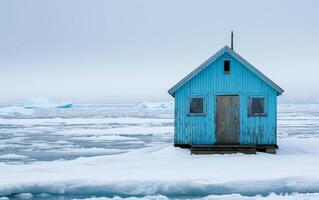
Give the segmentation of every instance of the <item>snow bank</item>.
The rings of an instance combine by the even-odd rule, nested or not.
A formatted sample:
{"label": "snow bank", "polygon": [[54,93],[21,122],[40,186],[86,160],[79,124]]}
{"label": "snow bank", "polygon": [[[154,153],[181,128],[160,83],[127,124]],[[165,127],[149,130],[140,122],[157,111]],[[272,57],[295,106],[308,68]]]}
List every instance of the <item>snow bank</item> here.
{"label": "snow bank", "polygon": [[[200,199],[205,200],[295,200],[299,199],[306,200],[312,200],[319,199],[319,193],[310,193],[302,194],[298,193],[288,194],[279,194],[271,193],[270,195],[266,196],[256,195],[258,196],[243,196],[239,194],[219,195],[210,195],[205,197],[199,198],[190,198],[196,200]],[[114,198],[102,197],[95,197],[80,199],[74,199],[77,200],[168,200],[169,198],[165,196],[161,195],[157,195],[157,196],[134,197],[130,197],[124,198],[118,196],[112,197]]]}
{"label": "snow bank", "polygon": [[7,165],[0,162],[0,196],[6,196],[12,194],[27,193],[68,194],[79,195],[83,194],[88,195],[100,194],[107,196],[138,196],[153,195],[176,196],[200,196],[233,194],[235,193],[248,196],[255,195],[268,195],[273,192],[278,194],[300,192],[300,193],[319,192],[319,149],[314,147],[319,146],[319,138],[309,139],[279,139],[280,148],[277,155],[259,153],[252,155],[235,154],[231,155],[191,155],[189,151],[168,145],[161,145],[134,150],[123,154],[85,158],[79,158],[75,160],[67,161],[36,162],[25,165]]}
{"label": "snow bank", "polygon": [[306,200],[312,200],[319,199],[319,193],[311,193],[301,194],[297,193],[289,194],[283,194],[279,195],[274,193],[272,193],[268,196],[263,196],[259,195],[255,196],[243,196],[239,194],[221,195],[211,195],[204,198],[202,199],[205,200],[235,200],[233,199],[240,200],[295,200],[299,199]]}
{"label": "snow bank", "polygon": [[49,99],[41,98],[33,98],[26,102],[24,105],[25,108],[70,108],[72,107],[72,103],[66,102],[58,103],[54,103],[48,100]]}

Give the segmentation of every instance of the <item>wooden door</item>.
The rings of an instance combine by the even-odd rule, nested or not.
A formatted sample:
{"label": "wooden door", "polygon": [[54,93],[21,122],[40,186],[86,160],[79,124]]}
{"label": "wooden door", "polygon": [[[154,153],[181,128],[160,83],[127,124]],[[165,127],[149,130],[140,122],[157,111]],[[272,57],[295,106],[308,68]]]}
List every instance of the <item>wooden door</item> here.
{"label": "wooden door", "polygon": [[240,133],[239,124],[240,119],[239,112],[239,96],[237,95],[219,95],[221,96],[217,96],[216,109],[216,143],[219,144],[239,144],[239,131]]}

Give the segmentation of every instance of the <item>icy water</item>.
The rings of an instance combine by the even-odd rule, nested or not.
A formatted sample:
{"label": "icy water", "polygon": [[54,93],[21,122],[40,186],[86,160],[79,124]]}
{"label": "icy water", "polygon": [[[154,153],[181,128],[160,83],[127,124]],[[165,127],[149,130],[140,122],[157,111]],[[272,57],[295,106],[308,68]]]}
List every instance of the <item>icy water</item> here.
{"label": "icy water", "polygon": [[[120,154],[136,149],[173,142],[173,107],[171,103],[166,103],[150,104],[143,103],[137,104],[97,105],[76,105],[72,108],[66,109],[55,109],[51,108],[45,109],[26,109],[20,105],[4,105],[0,106],[0,163],[4,163],[10,165],[18,165],[35,162],[43,161],[66,160],[75,159],[79,157],[89,157],[94,156]],[[319,105],[309,104],[305,105],[289,104],[284,104],[278,106],[278,137],[281,138],[293,137],[298,138],[319,137]],[[77,198],[81,199],[90,197],[92,196],[44,195],[40,194],[31,196],[32,199],[59,199],[64,200]],[[12,195],[9,199],[22,199],[31,197],[26,194],[26,196]],[[169,199],[197,199],[202,197],[169,197]],[[152,199],[164,199],[156,197]]]}
{"label": "icy water", "polygon": [[[22,106],[16,105],[8,105],[0,107],[0,162],[4,162],[8,164],[18,164],[39,161],[65,160],[74,159],[78,157],[84,157],[101,155],[120,154],[131,150],[164,143],[173,143],[173,108],[171,103],[167,103],[149,104],[142,103],[140,104],[96,105],[76,105],[72,108],[68,109],[26,109]],[[319,137],[319,105],[307,104],[309,105],[301,105],[285,104],[278,107],[278,137]]]}
{"label": "icy water", "polygon": [[[10,197],[10,200],[32,199],[35,200],[199,200],[204,198],[206,197],[179,197],[149,196],[139,196],[132,198],[133,197],[128,197],[108,196],[101,196],[97,195],[95,196],[75,195],[51,195],[47,196],[46,194],[35,195],[29,196],[26,193],[26,197],[20,196],[19,195],[13,196]],[[220,200],[218,199],[216,198],[216,200]]]}
{"label": "icy water", "polygon": [[130,150],[155,145],[153,144],[172,142],[173,119],[171,106],[164,104],[155,105],[155,108],[149,108],[142,104],[134,105],[76,105],[72,108],[68,109],[26,109],[21,106],[0,106],[0,162],[14,164],[25,163],[35,161],[49,161],[61,159],[67,160],[82,157],[123,153]]}

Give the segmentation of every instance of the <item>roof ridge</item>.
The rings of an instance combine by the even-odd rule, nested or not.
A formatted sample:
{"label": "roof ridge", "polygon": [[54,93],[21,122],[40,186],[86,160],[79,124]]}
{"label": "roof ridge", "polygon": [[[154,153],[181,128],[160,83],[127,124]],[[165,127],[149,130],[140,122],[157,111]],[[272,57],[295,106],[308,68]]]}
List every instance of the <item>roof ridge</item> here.
{"label": "roof ridge", "polygon": [[226,45],[223,47],[212,56],[196,68],[180,81],[167,91],[170,95],[174,96],[175,91],[181,87],[183,85],[190,80],[209,65],[209,64],[213,62],[220,56],[224,53],[227,52],[230,54],[245,66],[254,73],[271,86],[281,95],[281,94],[285,91],[281,88],[275,83],[260,71],[255,67],[238,54],[229,47]]}

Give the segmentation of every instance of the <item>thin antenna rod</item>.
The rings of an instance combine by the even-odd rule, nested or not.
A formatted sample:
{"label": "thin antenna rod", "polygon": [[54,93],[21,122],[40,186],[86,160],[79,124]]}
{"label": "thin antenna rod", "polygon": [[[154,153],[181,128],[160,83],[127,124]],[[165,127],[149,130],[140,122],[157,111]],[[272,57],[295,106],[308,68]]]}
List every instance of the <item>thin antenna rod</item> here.
{"label": "thin antenna rod", "polygon": [[233,50],[233,31],[231,31],[231,50]]}

